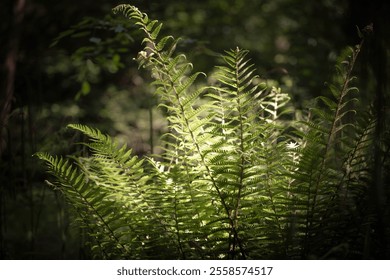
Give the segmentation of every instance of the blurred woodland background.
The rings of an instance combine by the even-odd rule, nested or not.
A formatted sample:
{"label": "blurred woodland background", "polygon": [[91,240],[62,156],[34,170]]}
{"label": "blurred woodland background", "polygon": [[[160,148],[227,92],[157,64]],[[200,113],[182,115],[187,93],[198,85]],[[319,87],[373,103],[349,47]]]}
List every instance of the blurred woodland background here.
{"label": "blurred woodland background", "polygon": [[[373,29],[364,46],[356,68],[362,103],[375,98],[380,120],[387,114],[389,66],[389,0],[324,0],[314,1],[292,0],[202,0],[194,1],[172,0],[135,0],[131,1],[81,0],[1,0],[0,7],[0,134],[0,259],[81,259],[88,258],[83,249],[83,230],[72,225],[63,198],[45,184],[46,173],[33,155],[36,151],[46,151],[56,155],[77,152],[72,144],[78,140],[64,129],[68,123],[82,123],[98,128],[132,147],[137,154],[158,153],[158,136],[164,128],[164,120],[153,107],[155,101],[148,85],[148,78],[133,60],[141,48],[139,32],[126,20],[111,13],[111,9],[122,2],[132,4],[164,24],[164,33],[183,38],[178,50],[187,53],[197,70],[210,73],[219,60],[218,53],[237,47],[250,50],[250,56],[258,67],[258,75],[269,85],[277,85],[290,94],[298,113],[300,108],[305,108],[309,100],[327,91],[326,81],[331,81],[336,60],[347,46],[359,43],[357,27],[362,30],[372,23]],[[372,257],[389,257],[381,254]],[[153,122],[152,130],[148,122]]]}

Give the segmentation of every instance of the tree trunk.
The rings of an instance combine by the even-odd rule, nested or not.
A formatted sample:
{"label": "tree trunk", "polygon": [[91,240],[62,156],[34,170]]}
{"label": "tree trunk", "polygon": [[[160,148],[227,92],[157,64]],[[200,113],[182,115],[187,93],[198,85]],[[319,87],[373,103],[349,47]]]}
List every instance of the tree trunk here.
{"label": "tree trunk", "polygon": [[11,111],[12,103],[14,94],[14,90],[16,69],[19,47],[19,42],[21,33],[22,23],[25,12],[26,0],[16,0],[14,4],[13,13],[13,18],[12,23],[10,29],[10,35],[8,41],[8,46],[5,57],[4,66],[5,77],[4,86],[2,90],[2,96],[0,102],[0,158],[6,147],[6,131],[8,123],[8,118]]}

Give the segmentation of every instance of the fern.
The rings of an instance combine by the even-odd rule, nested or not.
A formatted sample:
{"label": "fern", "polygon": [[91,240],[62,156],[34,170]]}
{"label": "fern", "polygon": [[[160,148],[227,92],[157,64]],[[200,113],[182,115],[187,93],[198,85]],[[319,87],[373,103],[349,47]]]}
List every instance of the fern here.
{"label": "fern", "polygon": [[[351,162],[358,160],[360,152],[367,154],[367,149],[372,137],[372,125],[360,132],[359,127],[354,121],[353,114],[357,113],[352,108],[352,103],[357,100],[352,94],[358,90],[350,85],[354,79],[352,72],[361,44],[354,49],[349,49],[347,60],[342,61],[338,68],[337,80],[330,87],[333,99],[321,96],[317,99],[324,104],[311,110],[312,116],[311,120],[304,123],[307,127],[305,134],[297,132],[303,139],[298,168],[293,176],[295,186],[298,190],[300,205],[306,205],[306,209],[302,212],[304,224],[300,225],[306,230],[302,241],[304,245],[300,254],[304,257],[326,254],[324,250],[321,254],[321,249],[339,245],[333,241],[343,239],[340,225],[347,224],[344,220],[340,223],[341,219],[349,219],[344,211],[348,211],[348,207],[339,205],[340,200],[346,201],[355,199],[353,193],[358,193],[362,191],[362,182],[355,184],[354,189],[350,190],[353,180],[351,171],[360,181],[364,176],[364,168],[367,168],[367,161],[362,169],[356,168],[354,173],[351,168]],[[339,211],[343,211],[346,216],[341,215]],[[321,242],[321,246],[315,246]]]}
{"label": "fern", "polygon": [[[41,153],[37,153],[38,157],[46,162],[50,173],[57,179],[54,183],[67,199],[75,208],[77,214],[79,214],[81,223],[86,227],[87,231],[92,238],[90,246],[92,251],[92,255],[98,258],[124,258],[139,255],[144,248],[146,236],[143,232],[138,232],[139,224],[149,224],[156,221],[157,217],[145,203],[143,189],[148,180],[141,167],[143,161],[130,156],[132,150],[127,150],[125,146],[119,148],[111,138],[94,129],[81,125],[69,125],[69,128],[75,129],[90,137],[92,143],[82,143],[89,147],[92,152],[91,156],[86,158],[74,158],[75,162]],[[142,215],[131,215],[142,211],[145,216],[150,215],[153,219],[147,220]]]}
{"label": "fern", "polygon": [[[248,51],[237,48],[222,54],[223,65],[216,67],[215,84],[199,88],[204,73],[193,72],[193,67],[184,54],[174,53],[178,40],[170,36],[160,37],[162,25],[130,5],[121,5],[114,9],[115,13],[122,13],[136,24],[145,33],[144,48],[137,57],[139,65],[150,71],[160,108],[166,110],[168,123],[167,132],[162,137],[165,147],[162,155],[139,159],[125,146],[120,147],[113,139],[97,130],[83,125],[73,124],[68,127],[89,137],[89,143],[80,143],[89,149],[90,155],[83,157],[70,156],[66,159],[42,153],[36,155],[47,163],[48,171],[56,178],[51,184],[61,191],[75,209],[80,221],[86,228],[90,237],[91,256],[97,258],[170,259],[221,259],[294,258],[327,257],[346,248],[345,244],[364,242],[364,226],[369,216],[359,213],[365,192],[364,184],[370,180],[369,167],[370,147],[375,120],[351,109],[355,101],[352,72],[361,45],[350,52],[350,58],[341,64],[337,78],[330,86],[332,97],[317,97],[317,106],[311,109],[308,119],[298,125],[292,118],[288,95],[275,88],[267,90],[257,82],[256,69],[248,57]],[[350,219],[350,215],[356,215],[357,219]]]}

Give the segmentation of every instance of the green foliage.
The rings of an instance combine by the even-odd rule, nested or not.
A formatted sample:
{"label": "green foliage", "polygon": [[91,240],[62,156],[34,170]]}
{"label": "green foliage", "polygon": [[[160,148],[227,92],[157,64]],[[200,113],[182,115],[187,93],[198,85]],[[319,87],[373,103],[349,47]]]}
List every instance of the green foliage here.
{"label": "green foliage", "polygon": [[75,210],[81,224],[88,231],[92,258],[123,259],[234,259],[335,257],[359,257],[362,253],[362,247],[368,238],[364,225],[371,222],[368,215],[360,212],[367,182],[371,180],[368,170],[371,165],[370,147],[375,121],[353,110],[357,91],[351,86],[353,66],[361,46],[350,50],[349,55],[340,65],[339,72],[331,86],[332,97],[319,97],[317,106],[311,109],[305,121],[299,123],[292,118],[288,95],[275,88],[268,90],[258,83],[254,66],[247,57],[248,52],[237,48],[223,54],[223,65],[218,67],[210,85],[201,87],[203,74],[192,71],[193,67],[184,54],[174,53],[178,40],[170,36],[159,36],[162,24],[129,5],[119,5],[114,12],[123,14],[134,22],[145,33],[144,48],[138,55],[139,66],[150,70],[159,106],[167,112],[168,130],[163,137],[165,147],[162,155],[139,159],[125,146],[120,146],[108,136],[90,127],[74,124],[68,127],[87,135],[90,141],[82,144],[90,150],[89,156],[56,157],[45,153],[37,154],[47,165],[55,180],[50,183],[63,193]]}
{"label": "green foliage", "polygon": [[[107,72],[111,74],[117,73],[124,65],[123,56],[129,53],[128,44],[134,40],[129,31],[131,28],[128,21],[118,18],[114,18],[109,14],[102,19],[98,19],[91,17],[86,17],[77,24],[72,26],[67,30],[62,32],[54,40],[50,47],[56,46],[60,41],[64,41],[78,40],[78,42],[82,42],[82,46],[73,51],[71,58],[71,66],[77,69],[77,73],[73,78],[80,84],[80,88],[76,95],[76,100],[90,93],[92,85],[97,83],[103,78],[103,74]],[[51,65],[49,73],[57,72],[66,68],[63,64],[55,66]]]}

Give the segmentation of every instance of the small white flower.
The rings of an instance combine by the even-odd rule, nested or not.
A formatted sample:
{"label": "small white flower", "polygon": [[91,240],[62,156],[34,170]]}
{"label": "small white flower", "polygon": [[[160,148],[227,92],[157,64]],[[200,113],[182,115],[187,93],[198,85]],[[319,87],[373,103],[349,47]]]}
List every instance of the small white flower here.
{"label": "small white flower", "polygon": [[290,142],[286,144],[288,149],[295,149],[300,145],[296,142],[290,141]]}

